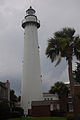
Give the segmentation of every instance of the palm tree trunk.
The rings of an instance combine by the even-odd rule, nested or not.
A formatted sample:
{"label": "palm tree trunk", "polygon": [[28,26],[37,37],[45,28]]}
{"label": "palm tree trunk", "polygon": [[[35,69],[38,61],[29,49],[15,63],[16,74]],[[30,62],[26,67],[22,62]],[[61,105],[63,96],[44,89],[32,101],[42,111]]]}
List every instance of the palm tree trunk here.
{"label": "palm tree trunk", "polygon": [[68,69],[69,75],[70,87],[72,96],[73,110],[74,116],[74,120],[78,120],[78,113],[77,104],[76,95],[74,93],[74,82],[72,70],[72,56],[69,56],[68,61]]}

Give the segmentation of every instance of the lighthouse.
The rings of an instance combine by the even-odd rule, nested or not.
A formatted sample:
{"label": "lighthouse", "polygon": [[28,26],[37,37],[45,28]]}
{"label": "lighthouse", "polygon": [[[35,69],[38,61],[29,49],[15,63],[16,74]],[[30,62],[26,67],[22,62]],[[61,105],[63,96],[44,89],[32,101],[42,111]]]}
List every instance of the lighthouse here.
{"label": "lighthouse", "polygon": [[28,110],[31,109],[31,102],[34,101],[38,101],[42,100],[42,89],[40,68],[40,59],[39,54],[38,37],[38,29],[40,26],[40,21],[38,20],[36,15],[35,14],[36,11],[30,6],[30,8],[26,11],[26,15],[23,21],[22,22],[22,26],[24,29],[24,51],[23,68],[22,84],[21,97],[21,104],[24,110],[24,113],[27,114],[28,114]]}

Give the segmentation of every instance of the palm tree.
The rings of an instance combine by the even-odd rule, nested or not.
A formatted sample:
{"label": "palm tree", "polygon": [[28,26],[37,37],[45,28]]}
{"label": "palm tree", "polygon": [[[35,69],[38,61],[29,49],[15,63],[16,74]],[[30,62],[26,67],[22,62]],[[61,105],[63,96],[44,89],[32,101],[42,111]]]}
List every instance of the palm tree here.
{"label": "palm tree", "polygon": [[49,91],[49,93],[53,94],[57,93],[57,94],[59,98],[60,99],[64,99],[68,96],[69,90],[67,86],[65,85],[67,84],[62,83],[64,82],[59,81],[55,83],[54,86],[53,85]]}
{"label": "palm tree", "polygon": [[74,114],[75,120],[78,120],[77,109],[75,100],[76,98],[74,94],[74,83],[72,71],[72,62],[73,56],[76,56],[77,60],[80,60],[80,38],[79,36],[75,36],[75,30],[71,28],[64,28],[60,31],[58,31],[54,33],[54,37],[50,38],[48,41],[48,45],[46,49],[46,53],[47,57],[48,57],[52,60],[50,61],[53,62],[57,59],[58,59],[56,64],[55,66],[59,64],[61,60],[61,58],[66,58],[66,59],[68,62],[68,66],[69,78],[71,90],[72,93],[73,103]]}

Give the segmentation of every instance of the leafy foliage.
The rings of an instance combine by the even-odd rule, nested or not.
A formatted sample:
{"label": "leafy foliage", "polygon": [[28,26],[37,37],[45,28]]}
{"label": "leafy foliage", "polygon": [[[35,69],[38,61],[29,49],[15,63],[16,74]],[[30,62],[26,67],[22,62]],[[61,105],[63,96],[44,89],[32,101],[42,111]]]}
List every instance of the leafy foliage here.
{"label": "leafy foliage", "polygon": [[51,111],[51,116],[60,117],[64,117],[65,115],[65,111],[63,110],[55,110]]}
{"label": "leafy foliage", "polygon": [[74,120],[74,115],[72,114],[68,114],[67,116],[67,120]]}
{"label": "leafy foliage", "polygon": [[10,108],[8,103],[4,102],[0,102],[0,119],[3,119],[1,120],[9,118],[10,116]]}
{"label": "leafy foliage", "polygon": [[53,38],[50,38],[48,41],[48,45],[46,49],[46,53],[47,57],[49,57],[51,60],[51,62],[54,62],[56,59],[57,61],[55,66],[59,64],[61,60],[61,58],[66,58],[66,59],[68,62],[68,67],[69,77],[71,90],[73,102],[73,105],[75,120],[79,119],[78,118],[78,116],[77,103],[75,99],[76,99],[76,97],[74,93],[74,83],[72,69],[72,62],[73,56],[76,56],[77,60],[80,60],[80,38],[79,36],[75,36],[75,30],[70,28],[63,28],[61,31],[55,32]]}
{"label": "leafy foliage", "polygon": [[60,58],[63,57],[67,58],[66,59],[67,61],[70,55],[73,56],[75,55],[78,60],[80,60],[80,46],[79,48],[80,44],[80,40],[79,36],[74,36],[75,32],[75,30],[70,28],[63,28],[62,30],[54,33],[54,37],[50,38],[48,41],[48,47],[46,48],[46,52],[47,58],[48,56],[51,60],[51,62],[54,62],[57,58],[58,60],[56,64],[60,62]]}
{"label": "leafy foliage", "polygon": [[[68,114],[67,116],[67,120],[75,120],[74,117],[74,115],[72,114]],[[79,119],[80,120],[80,114],[78,115]]]}
{"label": "leafy foliage", "polygon": [[14,108],[16,103],[18,100],[17,96],[15,95],[15,91],[14,90],[10,90],[10,104],[11,108]]}
{"label": "leafy foliage", "polygon": [[[60,98],[64,98],[65,97],[68,95],[69,91],[67,86],[62,82],[57,82],[53,85],[55,86],[52,86],[49,92],[52,94],[53,94],[57,93],[59,97]],[[66,96],[65,96],[65,95],[66,95]]]}
{"label": "leafy foliage", "polygon": [[14,90],[10,90],[10,100],[16,102],[17,102],[17,96],[15,95],[15,91]]}
{"label": "leafy foliage", "polygon": [[19,112],[19,115],[22,116],[23,116],[24,111],[22,107],[16,107],[12,110],[15,111]]}
{"label": "leafy foliage", "polygon": [[18,100],[20,103],[21,99],[21,96],[18,96]]}

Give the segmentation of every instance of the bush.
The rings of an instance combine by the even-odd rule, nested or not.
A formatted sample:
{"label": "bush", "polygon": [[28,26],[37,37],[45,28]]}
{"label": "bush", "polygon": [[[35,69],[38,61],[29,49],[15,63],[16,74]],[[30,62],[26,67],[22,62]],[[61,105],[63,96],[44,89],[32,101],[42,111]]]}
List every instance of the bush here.
{"label": "bush", "polygon": [[21,116],[20,112],[16,111],[10,111],[10,118],[20,118]]}
{"label": "bush", "polygon": [[67,116],[67,120],[74,120],[74,115],[72,114],[68,114]]}
{"label": "bush", "polygon": [[12,110],[15,111],[19,112],[22,117],[24,113],[24,111],[22,107],[21,107],[16,107]]}
{"label": "bush", "polygon": [[[72,114],[68,114],[67,116],[67,120],[74,120],[74,115]],[[78,117],[79,117],[79,120],[80,120],[80,113]]]}
{"label": "bush", "polygon": [[4,102],[0,102],[0,119],[5,119],[10,118],[10,108],[8,103]]}
{"label": "bush", "polygon": [[80,113],[79,115],[79,120],[80,118]]}
{"label": "bush", "polygon": [[65,116],[65,112],[62,110],[55,110],[51,111],[51,116],[60,117],[64,117]]}
{"label": "bush", "polygon": [[24,110],[20,107],[16,107],[12,110],[14,111],[10,111],[10,108],[8,103],[4,102],[0,102],[0,120],[2,120],[10,118],[18,118],[22,116],[23,116]]}
{"label": "bush", "polygon": [[13,117],[16,116],[16,117],[19,116],[20,117],[24,115],[24,111],[22,107],[16,107],[12,109],[12,113],[11,113]]}

